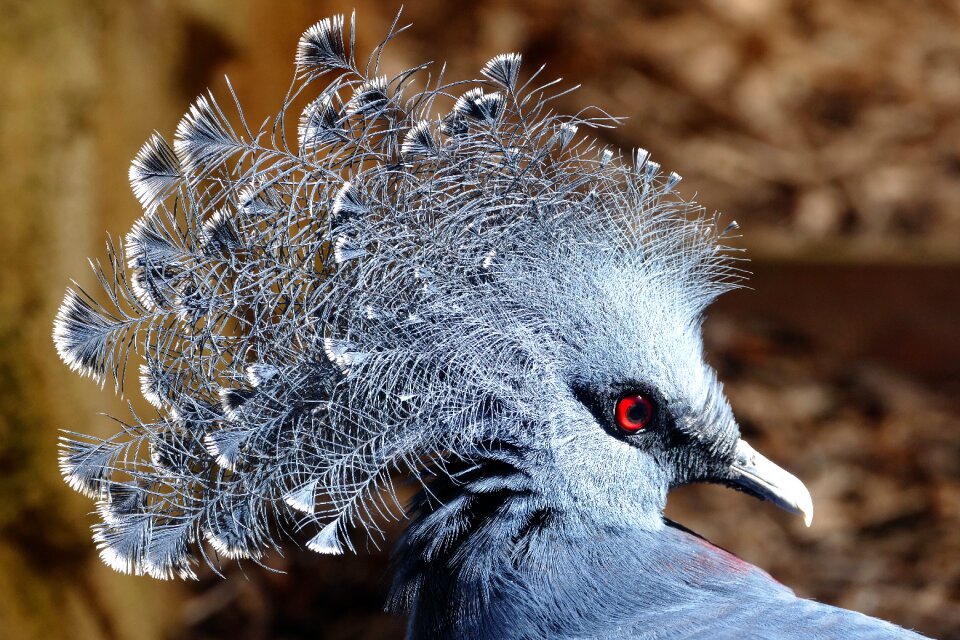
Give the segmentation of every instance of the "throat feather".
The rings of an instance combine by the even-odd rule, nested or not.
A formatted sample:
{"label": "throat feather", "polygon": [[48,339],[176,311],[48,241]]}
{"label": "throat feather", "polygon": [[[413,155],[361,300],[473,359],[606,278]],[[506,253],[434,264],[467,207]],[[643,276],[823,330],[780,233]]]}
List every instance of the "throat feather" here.
{"label": "throat feather", "polygon": [[394,555],[395,578],[390,607],[407,610],[422,596],[421,587],[425,584],[449,584],[450,589],[462,589],[466,593],[482,593],[489,590],[489,585],[483,584],[494,576],[515,570],[530,550],[530,539],[549,526],[553,515],[540,501],[519,451],[505,444],[484,448],[484,455],[474,458],[463,469],[453,470],[446,466],[414,499],[409,510],[412,521],[397,546]]}

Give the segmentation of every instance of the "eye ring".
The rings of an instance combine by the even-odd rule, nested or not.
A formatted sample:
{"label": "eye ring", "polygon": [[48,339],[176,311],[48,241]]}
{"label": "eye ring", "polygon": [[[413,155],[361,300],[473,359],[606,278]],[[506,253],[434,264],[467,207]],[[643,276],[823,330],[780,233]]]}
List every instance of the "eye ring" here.
{"label": "eye ring", "polygon": [[639,432],[651,422],[655,412],[653,403],[646,395],[635,393],[622,396],[617,402],[615,412],[616,423],[620,430],[627,434],[633,434]]}

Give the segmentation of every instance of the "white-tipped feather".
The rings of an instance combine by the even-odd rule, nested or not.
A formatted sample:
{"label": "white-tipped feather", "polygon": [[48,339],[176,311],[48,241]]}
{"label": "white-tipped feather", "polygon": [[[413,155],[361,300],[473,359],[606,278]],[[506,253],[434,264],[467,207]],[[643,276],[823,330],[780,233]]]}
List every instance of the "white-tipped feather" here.
{"label": "white-tipped feather", "polygon": [[336,520],[323,527],[319,533],[318,533],[306,543],[307,548],[319,554],[332,555],[342,555],[344,551],[340,541],[339,530],[339,521]]}
{"label": "white-tipped feather", "polygon": [[299,41],[296,56],[296,64],[299,69],[310,72],[320,72],[338,68],[349,68],[351,63],[352,51],[348,51],[343,37],[344,17],[340,14],[321,20],[306,30]]}
{"label": "white-tipped feather", "polygon": [[429,121],[421,121],[414,124],[407,133],[401,147],[401,153],[405,156],[432,156],[437,153],[438,148],[436,140],[431,129],[432,125]]}
{"label": "white-tipped feather", "polygon": [[644,183],[649,184],[658,176],[661,166],[660,164],[649,159],[644,166],[645,169],[643,177]]}
{"label": "white-tipped feather", "polygon": [[93,538],[102,561],[113,569],[121,573],[142,575],[144,571],[142,560],[148,543],[151,526],[150,520],[144,516],[115,530],[108,524],[98,524],[93,527]]}
{"label": "white-tipped feather", "polygon": [[301,512],[308,514],[314,513],[315,508],[317,488],[319,483],[319,479],[314,479],[300,487],[285,494],[283,498],[284,502],[294,509]]}
{"label": "white-tipped feather", "polygon": [[477,87],[467,91],[459,97],[457,99],[454,105],[452,113],[462,118],[481,119],[483,114],[478,105],[479,101],[486,95],[481,88]]}
{"label": "white-tipped feather", "polygon": [[238,211],[246,215],[265,216],[276,214],[280,208],[281,204],[275,190],[271,187],[254,183],[245,185],[239,190],[237,207]]}
{"label": "white-tipped feather", "polygon": [[159,134],[154,133],[142,147],[131,164],[128,175],[132,190],[144,209],[149,211],[174,190],[181,178],[178,160],[172,148]]}
{"label": "white-tipped feather", "polygon": [[212,433],[203,436],[203,446],[211,457],[213,457],[217,465],[222,468],[231,471],[236,470],[237,457],[239,453],[238,447],[233,447],[229,450],[224,450],[222,443],[217,440],[217,436]]}
{"label": "white-tipped feather", "polygon": [[143,573],[155,579],[166,581],[176,578],[186,581],[196,581],[199,579],[196,573],[189,564],[181,564],[175,565],[151,562],[148,558],[143,564]]}
{"label": "white-tipped feather", "polygon": [[302,113],[298,130],[298,138],[301,150],[312,150],[323,145],[335,144],[343,141],[346,134],[341,125],[342,115],[336,105],[336,97],[332,95],[323,95],[308,105]]}
{"label": "white-tipped feather", "polygon": [[204,531],[204,537],[214,550],[222,557],[233,560],[254,559],[259,559],[263,555],[261,551],[243,546],[238,546],[219,533],[208,529]]}
{"label": "white-tipped feather", "polygon": [[662,191],[665,194],[671,193],[678,183],[682,180],[682,176],[675,172],[671,172],[668,177],[664,184]]}
{"label": "white-tipped feather", "polygon": [[504,53],[496,56],[485,64],[480,73],[488,78],[510,90],[514,89],[518,80],[522,57],[520,53]]}
{"label": "white-tipped feather", "polygon": [[642,148],[638,148],[635,152],[635,159],[634,166],[637,173],[642,175],[642,172],[647,161],[650,157],[650,154],[648,150]]}
{"label": "white-tipped feather", "polygon": [[361,195],[359,186],[349,181],[345,181],[334,197],[331,213],[333,217],[338,219],[349,218],[355,216],[361,216],[369,213],[369,208]]}
{"label": "white-tipped feather", "polygon": [[162,408],[164,403],[157,385],[154,373],[148,365],[142,364],[139,369],[140,373],[139,379],[140,383],[141,394],[154,408]]}
{"label": "white-tipped feather", "polygon": [[246,377],[249,383],[254,387],[258,387],[272,381],[280,372],[276,366],[265,363],[251,363],[245,369]]}
{"label": "white-tipped feather", "polygon": [[129,575],[133,573],[135,567],[133,559],[121,553],[104,542],[95,539],[101,560],[108,566],[115,571]]}
{"label": "white-tipped feather", "polygon": [[241,246],[241,240],[233,212],[225,208],[216,210],[202,225],[200,241],[204,250],[208,252],[219,252],[235,250]]}
{"label": "white-tipped feather", "polygon": [[100,499],[102,492],[102,483],[104,478],[111,470],[116,451],[105,442],[95,443],[83,442],[60,436],[58,440],[59,451],[58,456],[59,469],[66,483],[73,489],[91,499]]}
{"label": "white-tipped feather", "polygon": [[109,335],[115,327],[114,323],[96,310],[75,290],[68,288],[63,301],[54,321],[52,337],[58,354],[63,362],[73,371],[92,378],[98,382],[102,382]]}
{"label": "white-tipped feather", "polygon": [[368,359],[371,354],[362,352],[358,349],[356,344],[345,340],[339,340],[328,337],[324,339],[324,350],[327,357],[331,362],[344,369],[352,365],[361,363]]}
{"label": "white-tipped feather", "polygon": [[390,99],[388,91],[389,81],[385,75],[364,82],[358,86],[344,108],[349,115],[378,113],[389,104]]}
{"label": "white-tipped feather", "polygon": [[569,123],[564,123],[560,128],[557,135],[559,149],[564,150],[574,138],[578,130],[576,125]]}
{"label": "white-tipped feather", "polygon": [[501,93],[495,92],[480,96],[474,103],[480,114],[480,118],[487,122],[492,122],[498,119],[503,112],[506,104],[506,97]]}
{"label": "white-tipped feather", "polygon": [[600,167],[603,168],[607,167],[612,160],[614,156],[613,150],[608,149],[604,149],[601,154],[600,163]]}
{"label": "white-tipped feather", "polygon": [[206,96],[200,96],[177,125],[174,141],[174,151],[185,173],[193,177],[205,170],[218,167],[227,159],[242,148],[222,119],[213,101]]}

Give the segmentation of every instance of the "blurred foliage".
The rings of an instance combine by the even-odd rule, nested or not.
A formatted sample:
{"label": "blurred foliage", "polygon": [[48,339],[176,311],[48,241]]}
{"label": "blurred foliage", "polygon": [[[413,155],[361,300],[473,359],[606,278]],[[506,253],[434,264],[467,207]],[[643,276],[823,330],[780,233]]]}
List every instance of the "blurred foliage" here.
{"label": "blurred foliage", "polygon": [[[481,64],[500,51],[523,51],[528,72],[545,62],[550,74],[584,86],[557,105],[570,113],[593,103],[627,119],[622,128],[597,133],[619,147],[647,146],[664,166],[685,175],[685,192],[741,221],[756,275],[752,287],[722,300],[707,322],[707,344],[749,438],[808,482],[818,510],[812,530],[769,507],[718,487],[689,487],[671,496],[670,515],[769,571],[804,595],[882,616],[942,638],[960,637],[960,304],[960,9],[955,2],[879,0],[595,0],[581,3],[417,0],[403,14],[415,26],[389,49],[388,71],[430,59],[448,61],[447,78],[475,77]],[[188,103],[208,86],[223,97],[227,72],[253,121],[266,117],[279,105],[293,71],[292,56],[298,35],[320,17],[352,9],[344,2],[237,0],[141,0],[137,2],[0,1],[0,167],[0,473],[0,627],[10,640],[73,638],[391,638],[400,636],[403,623],[380,612],[389,577],[385,551],[332,560],[293,550],[269,563],[285,575],[246,565],[188,586],[117,575],[100,565],[88,533],[90,503],[61,484],[56,467],[57,428],[106,433],[114,427],[96,412],[122,413],[123,404],[58,363],[49,338],[51,320],[69,277],[92,284],[85,256],[102,256],[103,231],[121,235],[140,212],[125,183],[127,163],[153,129],[170,134]],[[358,47],[368,51],[385,32],[400,3],[358,3]]]}

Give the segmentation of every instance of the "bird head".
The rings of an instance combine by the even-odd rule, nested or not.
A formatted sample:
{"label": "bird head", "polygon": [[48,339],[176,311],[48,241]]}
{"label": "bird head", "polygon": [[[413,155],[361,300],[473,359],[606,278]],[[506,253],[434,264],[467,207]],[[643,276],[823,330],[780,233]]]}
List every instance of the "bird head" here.
{"label": "bird head", "polygon": [[540,491],[546,494],[561,491],[577,499],[558,498],[556,504],[572,505],[592,520],[606,525],[649,526],[660,521],[668,490],[692,482],[720,483],[770,501],[791,512],[802,514],[808,526],[813,513],[810,495],[800,481],[759,454],[744,441],[715,370],[705,362],[701,330],[704,308],[720,290],[716,286],[717,221],[679,217],[676,211],[657,221],[654,228],[627,234],[607,234],[598,247],[596,232],[589,241],[560,240],[558,246],[506,268],[503,277],[508,294],[525,312],[513,316],[534,330],[519,333],[533,337],[537,373],[528,378],[526,411],[537,425],[526,434],[527,447],[541,452]]}
{"label": "bird head", "polygon": [[[420,66],[391,78],[376,75],[387,37],[364,68],[355,61],[353,29],[336,16],[306,30],[297,49],[297,83],[274,121],[272,136],[231,121],[211,98],[200,97],[181,121],[171,146],[157,134],[146,143],[130,167],[131,183],[146,212],[98,274],[106,303],[71,288],[53,326],[61,357],[75,370],[121,387],[129,359],[142,356],[140,388],[157,415],[133,420],[108,440],[72,435],[64,439],[60,465],[68,483],[95,499],[102,521],[93,527],[102,558],[117,570],[163,577],[192,576],[196,558],[260,559],[290,529],[315,529],[306,546],[324,554],[352,548],[350,529],[359,527],[377,535],[383,522],[401,511],[394,479],[403,471],[439,494],[436,474],[457,489],[430,509],[447,515],[443,531],[417,528],[435,547],[461,527],[485,496],[522,495],[528,514],[544,508],[586,523],[643,527],[660,523],[667,490],[690,481],[721,482],[810,516],[810,497],[801,483],[744,444],[715,373],[704,363],[700,325],[707,305],[742,279],[718,218],[677,194],[678,174],[664,174],[645,150],[625,158],[581,135],[580,129],[610,127],[617,121],[601,112],[570,117],[550,112],[552,82],[536,86],[537,71],[523,81],[519,54],[497,55],[470,89],[424,78]],[[296,99],[316,95],[301,113],[295,148],[283,134]]]}
{"label": "bird head", "polygon": [[717,482],[772,502],[811,521],[812,501],[802,482],[753,450],[740,436],[738,425],[714,370],[705,362],[701,329],[706,305],[737,282],[738,270],[724,252],[723,239],[736,225],[719,230],[717,217],[704,217],[695,205],[662,193],[632,193],[622,180],[606,194],[595,192],[571,203],[565,225],[517,229],[509,249],[501,249],[488,261],[485,279],[466,282],[450,278],[434,283],[443,319],[430,325],[428,342],[450,356],[448,373],[461,366],[464,376],[450,375],[444,390],[431,401],[439,406],[464,403],[485,409],[481,415],[467,410],[442,429],[470,439],[469,443],[449,446],[449,451],[477,451],[474,457],[484,459],[487,443],[507,442],[520,451],[527,480],[524,490],[534,492],[543,502],[599,526],[656,526],[661,520],[668,490],[692,482]]}

